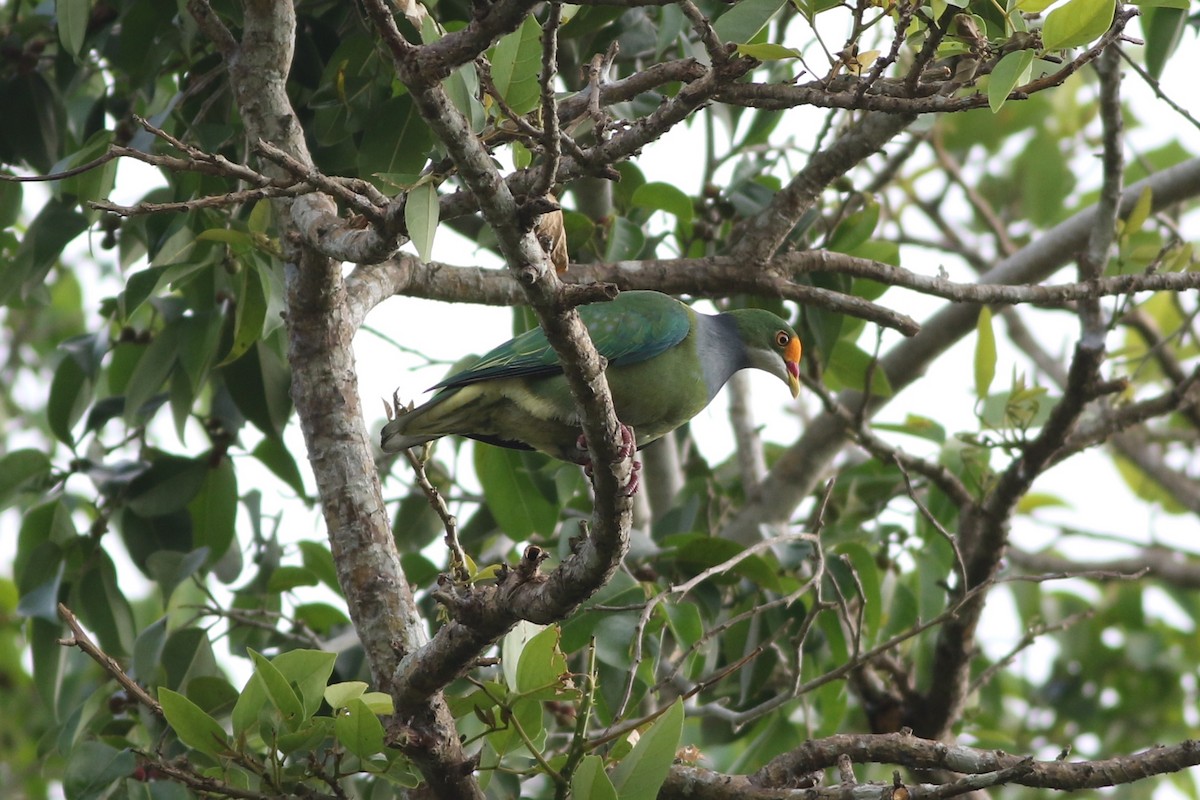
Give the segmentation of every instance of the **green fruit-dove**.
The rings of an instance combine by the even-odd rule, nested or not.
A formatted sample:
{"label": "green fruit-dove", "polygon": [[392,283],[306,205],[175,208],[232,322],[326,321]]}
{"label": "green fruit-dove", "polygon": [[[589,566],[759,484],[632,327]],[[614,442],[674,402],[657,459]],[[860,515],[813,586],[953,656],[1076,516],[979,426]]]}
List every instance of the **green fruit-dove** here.
{"label": "green fruit-dove", "polygon": [[[653,291],[626,291],[611,301],[584,306],[578,309],[599,354],[607,361],[607,376],[617,417],[634,431],[639,449],[679,427],[703,410],[734,373],[750,366],[776,375],[798,395],[801,345],[792,327],[773,313],[757,309],[737,310],[713,316],[699,313],[672,297]],[[581,442],[581,425],[558,359],[540,328],[535,328],[493,349],[468,368],[455,373],[432,388],[439,390],[429,401],[409,412],[397,407],[397,417],[382,427],[381,444],[383,451],[396,452],[453,434],[504,447],[538,450],[569,462],[586,463],[586,445]]]}

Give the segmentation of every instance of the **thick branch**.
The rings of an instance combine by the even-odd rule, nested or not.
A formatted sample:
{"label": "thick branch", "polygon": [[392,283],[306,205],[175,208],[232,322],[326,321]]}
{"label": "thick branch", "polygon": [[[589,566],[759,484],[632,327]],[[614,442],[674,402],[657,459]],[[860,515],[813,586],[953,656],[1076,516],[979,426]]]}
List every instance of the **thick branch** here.
{"label": "thick branch", "polygon": [[[1200,287],[1200,272],[1122,274],[1080,283],[1007,285],[957,283],[938,276],[921,275],[892,265],[823,250],[780,253],[767,261],[761,271],[746,271],[743,261],[733,257],[654,259],[572,265],[563,278],[572,283],[612,283],[622,290],[647,289],[696,297],[725,297],[735,294],[781,297],[842,312],[906,332],[915,332],[918,327],[910,318],[875,303],[843,294],[778,279],[776,275],[796,276],[818,272],[845,274],[955,301],[998,305],[1021,304],[1058,305],[1077,300],[1152,291],[1184,291]],[[507,271],[421,262],[402,254],[385,263],[356,271],[348,284],[351,301],[364,315],[375,305],[394,294],[440,300],[497,305],[514,305],[523,302],[520,287]],[[366,236],[368,231],[342,232]],[[297,203],[318,201],[308,196]]]}
{"label": "thick branch", "polygon": [[[915,769],[934,769],[963,774],[978,774],[1014,767],[1026,759],[996,750],[947,745],[941,742],[898,734],[839,735],[809,742],[777,758],[749,778],[752,785],[765,788],[781,788],[792,785],[793,778],[836,766],[839,755],[846,754],[854,764],[879,763],[899,765]],[[1012,781],[1020,785],[1066,791],[1117,785],[1143,779],[1152,775],[1175,772],[1200,763],[1200,741],[1186,740],[1174,746],[1157,746],[1133,755],[1093,761],[1071,762],[1060,760],[1032,762],[1032,771]]]}

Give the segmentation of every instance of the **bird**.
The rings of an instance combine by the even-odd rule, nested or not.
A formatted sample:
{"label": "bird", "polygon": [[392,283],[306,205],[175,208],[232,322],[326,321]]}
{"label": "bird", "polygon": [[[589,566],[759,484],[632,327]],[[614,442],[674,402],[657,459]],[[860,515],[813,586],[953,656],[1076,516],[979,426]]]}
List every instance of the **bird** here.
{"label": "bird", "polygon": [[[653,291],[623,291],[610,301],[581,306],[578,311],[600,356],[606,361],[606,376],[627,446],[642,448],[678,428],[704,409],[736,371],[755,367],[781,379],[797,397],[802,346],[793,328],[777,315],[763,309],[740,309],[714,315],[702,314],[669,295]],[[383,426],[380,442],[384,452],[400,452],[448,435],[458,435],[497,446],[542,452],[557,459],[589,466],[580,420],[558,359],[541,328],[534,328],[500,345],[429,389],[437,392],[424,404],[406,409],[394,400],[395,417]]]}

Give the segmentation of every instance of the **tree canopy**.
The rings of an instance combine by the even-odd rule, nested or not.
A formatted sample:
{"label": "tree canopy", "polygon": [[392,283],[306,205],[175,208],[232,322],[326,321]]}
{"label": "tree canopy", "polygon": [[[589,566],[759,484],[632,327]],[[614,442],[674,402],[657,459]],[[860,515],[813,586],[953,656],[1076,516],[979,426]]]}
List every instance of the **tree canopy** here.
{"label": "tree canopy", "polygon": [[[601,0],[555,1],[8,0],[0,4],[0,321],[6,346],[0,393],[0,528],[12,570],[0,580],[0,708],[11,722],[0,740],[0,782],[29,797],[622,798],[942,797],[1119,788],[1145,798],[1165,786],[1196,798],[1200,552],[1160,536],[1159,524],[1200,515],[1200,342],[1197,256],[1200,159],[1175,129],[1200,127],[1174,87],[1198,20],[1185,0],[955,0]],[[627,453],[600,359],[575,309],[635,288],[777,312],[795,325],[805,349],[791,440],[764,439],[751,384],[736,378],[727,389],[734,452],[714,455],[687,425],[634,456]],[[406,383],[394,365],[357,361],[355,345],[380,334],[400,364],[425,363],[440,331],[412,299],[512,307],[512,332],[543,328],[581,411],[592,470],[531,453],[445,439],[429,452],[382,455],[378,429],[409,397],[362,401],[359,374]],[[449,231],[473,244],[456,264],[432,260]],[[697,145],[686,164],[659,141],[682,131]],[[1116,471],[1125,492],[1089,489],[1097,470]],[[1145,511],[1141,529],[1120,527],[1118,512],[1133,502]],[[1082,486],[1069,495],[1047,489],[1050,469]],[[634,458],[643,461],[640,492],[627,492]],[[1017,631],[997,643],[996,609]],[[479,331],[480,351],[509,333]]]}

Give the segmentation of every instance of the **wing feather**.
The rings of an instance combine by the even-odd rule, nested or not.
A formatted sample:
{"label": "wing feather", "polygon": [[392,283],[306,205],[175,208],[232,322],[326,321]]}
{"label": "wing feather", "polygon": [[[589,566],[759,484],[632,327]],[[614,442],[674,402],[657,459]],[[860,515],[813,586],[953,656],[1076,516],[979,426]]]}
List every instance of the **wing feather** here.
{"label": "wing feather", "polygon": [[[631,291],[622,293],[613,301],[579,307],[579,312],[599,353],[611,365],[635,364],[655,357],[683,341],[691,329],[694,312],[683,303],[660,293]],[[448,377],[431,388],[450,389],[499,378],[533,377],[560,374],[562,369],[540,326],[526,332],[492,350],[470,367]]]}

